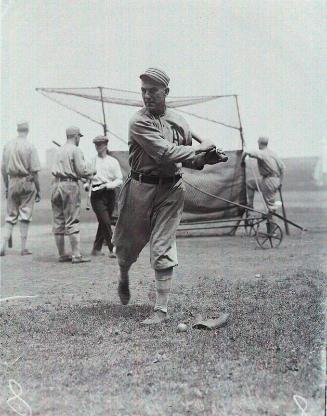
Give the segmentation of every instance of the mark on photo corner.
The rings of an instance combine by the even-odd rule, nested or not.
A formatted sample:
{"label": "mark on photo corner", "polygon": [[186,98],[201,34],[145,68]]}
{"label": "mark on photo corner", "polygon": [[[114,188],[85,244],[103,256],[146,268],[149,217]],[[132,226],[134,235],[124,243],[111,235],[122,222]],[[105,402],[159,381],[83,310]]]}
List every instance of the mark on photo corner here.
{"label": "mark on photo corner", "polygon": [[299,395],[293,395],[293,399],[301,413],[300,415],[303,416],[310,416],[306,413],[307,407],[307,400],[301,396]]}
{"label": "mark on photo corner", "polygon": [[21,386],[16,380],[10,378],[9,383],[9,388],[13,395],[7,399],[7,405],[17,414],[21,416],[32,416],[32,410],[29,404],[21,397],[23,392],[23,390]]}

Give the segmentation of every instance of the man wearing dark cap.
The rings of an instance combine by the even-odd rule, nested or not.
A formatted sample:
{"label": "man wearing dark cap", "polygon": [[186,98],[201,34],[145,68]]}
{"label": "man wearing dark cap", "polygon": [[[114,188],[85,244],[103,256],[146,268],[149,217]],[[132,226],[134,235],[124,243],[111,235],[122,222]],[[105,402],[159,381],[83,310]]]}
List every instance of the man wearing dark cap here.
{"label": "man wearing dark cap", "polygon": [[[59,262],[71,261],[73,263],[81,263],[88,262],[91,260],[82,256],[80,250],[80,236],[79,231],[80,205],[81,201],[78,180],[83,178],[88,179],[96,172],[87,168],[83,153],[79,147],[80,138],[83,137],[78,127],[70,127],[66,129],[67,142],[58,149],[52,171],[54,178],[51,200],[53,215],[53,230],[59,255]],[[69,236],[72,252],[72,256],[68,255],[65,250],[64,235]]]}
{"label": "man wearing dark cap", "polygon": [[150,68],[140,76],[142,83],[141,91],[145,107],[138,111],[130,121],[129,130],[129,161],[131,172],[124,184],[119,197],[119,215],[114,234],[114,242],[120,270],[118,293],[123,304],[127,304],[130,299],[128,271],[146,244],[150,241],[150,261],[155,272],[156,290],[156,302],[153,315],[141,323],[148,325],[161,323],[166,319],[168,299],[171,288],[174,267],[178,264],[175,235],[182,215],[185,191],[182,182],[182,166],[201,170],[206,163],[214,164],[219,162],[214,145],[197,138],[201,143],[197,150],[191,147],[192,141],[192,134],[186,121],[180,116],[166,107],[166,98],[169,92],[169,76],[163,71],[156,68]]}
{"label": "man wearing dark cap", "polygon": [[269,210],[276,211],[281,204],[281,202],[276,200],[278,190],[281,186],[284,174],[285,166],[282,160],[272,151],[268,147],[268,137],[259,137],[258,142],[259,150],[244,153],[243,157],[248,156],[257,159],[258,170],[261,176],[257,181],[254,179],[247,181],[247,188],[248,206],[253,208],[254,198],[255,192],[260,190],[261,191]]}
{"label": "man wearing dark cap", "polygon": [[106,136],[98,136],[93,139],[98,155],[94,161],[93,165],[96,172],[92,179],[91,186],[91,204],[98,220],[98,227],[91,255],[95,256],[103,254],[101,251],[104,240],[106,241],[109,251],[109,257],[113,258],[116,257],[114,247],[112,241],[112,230],[111,228],[112,216],[115,205],[115,189],[121,186],[123,177],[118,160],[111,156],[107,147],[108,139]]}
{"label": "man wearing dark cap", "polygon": [[17,124],[18,137],[6,144],[3,151],[2,165],[1,170],[5,185],[7,198],[7,214],[4,235],[0,255],[4,256],[15,224],[18,219],[20,223],[21,241],[21,255],[28,255],[33,254],[26,248],[29,225],[32,217],[34,202],[40,202],[40,188],[38,174],[40,167],[39,157],[36,148],[26,139],[29,132],[29,124],[25,121]]}

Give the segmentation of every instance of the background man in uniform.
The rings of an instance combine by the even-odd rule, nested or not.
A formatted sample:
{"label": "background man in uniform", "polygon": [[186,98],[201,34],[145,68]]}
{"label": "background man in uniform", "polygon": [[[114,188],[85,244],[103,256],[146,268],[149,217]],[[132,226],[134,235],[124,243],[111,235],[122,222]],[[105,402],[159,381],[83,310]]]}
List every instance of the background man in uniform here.
{"label": "background man in uniform", "polygon": [[40,164],[38,154],[36,148],[26,139],[29,132],[29,126],[27,122],[22,122],[17,124],[18,137],[6,144],[3,151],[3,155],[1,171],[4,180],[7,199],[7,214],[3,240],[0,255],[4,257],[8,243],[12,235],[13,228],[19,218],[20,223],[21,243],[21,255],[28,255],[33,254],[26,248],[29,225],[32,217],[34,202],[40,202],[40,188],[38,176],[38,172],[40,169]]}
{"label": "background man in uniform", "polygon": [[[51,202],[53,213],[53,230],[59,255],[59,262],[71,261],[73,263],[81,263],[88,262],[91,260],[82,256],[80,250],[80,231],[79,227],[81,195],[78,180],[84,178],[89,179],[95,172],[87,168],[83,153],[78,147],[82,135],[79,128],[75,127],[70,127],[66,129],[67,142],[62,146],[58,150],[52,172],[53,176],[55,177],[52,190]],[[69,236],[72,252],[72,256],[66,255],[64,238],[65,234]]]}
{"label": "background man in uniform", "polygon": [[[118,160],[111,156],[107,147],[108,139],[106,136],[98,136],[93,139],[98,155],[94,161],[94,166],[96,173],[91,182],[92,189],[91,196],[91,204],[98,220],[98,227],[91,255],[100,255],[104,240],[106,241],[109,251],[109,257],[116,257],[112,240],[111,220],[115,204],[115,189],[121,185],[123,181],[123,178],[120,166]],[[88,191],[88,184],[84,187]]]}
{"label": "background man in uniform", "polygon": [[[168,299],[171,288],[174,266],[178,265],[176,245],[176,230],[179,224],[183,209],[185,191],[182,182],[181,169],[182,165],[197,169],[202,169],[205,163],[218,163],[214,145],[210,142],[203,142],[197,149],[198,153],[191,147],[192,135],[188,125],[182,117],[166,108],[165,101],[169,91],[168,84],[170,79],[165,72],[155,68],[150,68],[141,75],[142,85],[142,95],[145,107],[136,113],[130,122],[129,131],[129,161],[131,168],[131,172],[124,184],[119,197],[119,215],[114,234],[114,242],[120,268],[120,276],[118,293],[123,304],[128,304],[130,297],[128,272],[131,266],[137,259],[139,254],[146,244],[150,241],[150,250],[151,264],[155,271],[156,291],[156,302],[153,316],[142,322],[144,324],[156,324],[166,320]],[[204,152],[214,150],[210,154]]]}
{"label": "background man in uniform", "polygon": [[[258,168],[261,178],[257,181],[260,189],[267,204],[268,209],[273,211],[277,209],[281,203],[275,199],[278,191],[281,186],[284,174],[285,166],[281,159],[272,151],[268,147],[268,138],[259,136],[258,143],[259,150],[249,152],[245,152],[243,157],[248,156],[257,159]],[[248,206],[253,208],[255,191],[258,191],[258,187],[255,179],[251,179],[247,183]]]}

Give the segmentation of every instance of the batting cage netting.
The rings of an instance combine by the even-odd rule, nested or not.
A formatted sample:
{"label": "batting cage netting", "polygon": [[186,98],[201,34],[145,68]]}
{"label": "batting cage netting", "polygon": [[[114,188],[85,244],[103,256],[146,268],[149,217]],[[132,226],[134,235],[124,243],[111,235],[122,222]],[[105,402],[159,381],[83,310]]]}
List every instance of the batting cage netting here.
{"label": "batting cage netting", "polygon": [[[224,229],[228,232],[232,232],[245,210],[232,204],[235,203],[246,205],[245,166],[241,163],[243,146],[242,129],[237,99],[237,95],[211,95],[209,96],[183,97],[167,97],[166,104],[180,114],[188,121],[192,131],[201,137],[214,141],[218,148],[224,150],[228,157],[228,162],[206,167],[201,171],[197,171],[184,168],[183,178],[186,190],[184,213],[182,223],[187,224],[202,224],[214,222],[225,222],[229,225]],[[49,99],[66,108],[75,112],[89,120],[102,126],[110,140],[109,147],[114,147],[115,142],[124,143],[125,150],[111,152],[120,162],[124,176],[127,176],[129,172],[127,138],[128,121],[137,108],[144,106],[139,92],[101,87],[92,88],[38,88],[37,91]],[[94,101],[99,101],[99,106],[94,105]]]}

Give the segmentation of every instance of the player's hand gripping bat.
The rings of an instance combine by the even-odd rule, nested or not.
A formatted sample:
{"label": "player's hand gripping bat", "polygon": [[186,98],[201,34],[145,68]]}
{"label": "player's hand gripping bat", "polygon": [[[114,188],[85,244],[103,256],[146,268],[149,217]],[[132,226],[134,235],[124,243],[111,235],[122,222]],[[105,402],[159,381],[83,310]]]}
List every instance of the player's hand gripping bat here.
{"label": "player's hand gripping bat", "polygon": [[206,164],[214,164],[228,161],[228,158],[226,154],[220,149],[216,148],[217,149],[213,149],[206,152],[205,157]]}
{"label": "player's hand gripping bat", "polygon": [[224,152],[220,149],[216,148],[215,144],[209,140],[203,140],[198,136],[194,133],[192,131],[192,136],[196,141],[200,143],[200,146],[196,149],[196,153],[205,153],[205,163],[208,164],[214,164],[228,161],[228,158]]}

